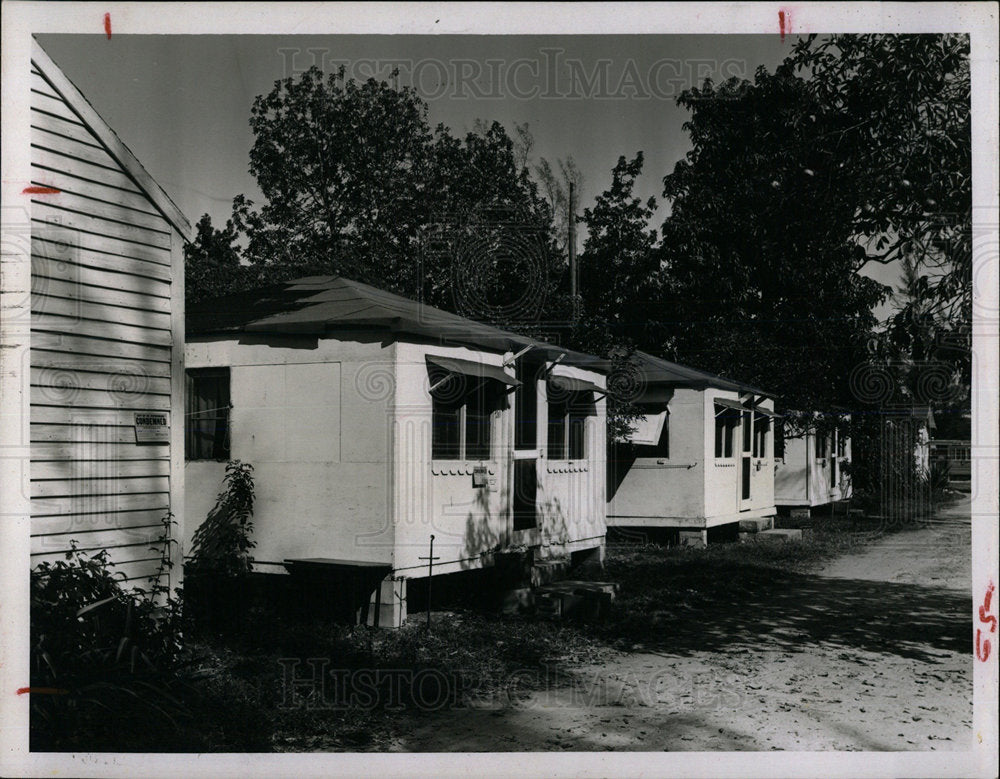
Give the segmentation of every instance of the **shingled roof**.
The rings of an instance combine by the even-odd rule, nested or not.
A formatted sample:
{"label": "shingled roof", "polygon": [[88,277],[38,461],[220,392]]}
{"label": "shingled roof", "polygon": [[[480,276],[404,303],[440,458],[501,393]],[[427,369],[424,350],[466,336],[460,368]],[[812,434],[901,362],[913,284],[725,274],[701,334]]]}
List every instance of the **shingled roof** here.
{"label": "shingled roof", "polygon": [[775,397],[774,393],[768,392],[744,383],[668,361],[638,350],[635,355],[643,381],[648,386],[656,386],[699,389],[712,388]]}
{"label": "shingled roof", "polygon": [[386,329],[393,333],[430,338],[437,341],[487,349],[499,352],[518,351],[530,345],[552,360],[565,353],[564,363],[607,373],[608,365],[604,360],[500,329],[352,280],[336,276],[313,276],[255,289],[250,291],[201,301],[188,306],[186,326],[188,337],[242,333],[329,336],[339,331],[354,329]]}

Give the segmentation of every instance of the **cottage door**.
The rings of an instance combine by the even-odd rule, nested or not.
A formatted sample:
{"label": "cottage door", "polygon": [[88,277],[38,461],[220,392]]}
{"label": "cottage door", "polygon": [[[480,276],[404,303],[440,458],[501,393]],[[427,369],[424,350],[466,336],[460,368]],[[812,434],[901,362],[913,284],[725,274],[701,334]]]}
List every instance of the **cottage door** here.
{"label": "cottage door", "polygon": [[752,445],[753,437],[753,413],[750,409],[742,411],[742,441],[740,463],[740,496],[739,507],[742,511],[750,508],[751,500]]}
{"label": "cottage door", "polygon": [[511,512],[511,543],[531,545],[538,543],[537,495],[539,454],[538,427],[538,393],[537,384],[542,365],[522,359],[515,364],[515,377],[521,382],[514,394],[514,449],[512,455],[512,498],[510,502]]}

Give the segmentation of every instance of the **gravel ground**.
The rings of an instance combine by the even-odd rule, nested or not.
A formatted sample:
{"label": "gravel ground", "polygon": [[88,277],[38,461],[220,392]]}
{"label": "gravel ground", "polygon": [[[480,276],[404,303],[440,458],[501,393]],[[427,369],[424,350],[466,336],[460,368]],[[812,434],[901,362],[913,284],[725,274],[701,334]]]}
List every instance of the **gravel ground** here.
{"label": "gravel ground", "polygon": [[578,666],[539,691],[469,707],[413,716],[402,723],[390,748],[398,751],[713,750],[966,750],[972,739],[972,649],[969,637],[971,530],[967,498],[940,511],[920,527],[888,535],[764,591],[734,586],[730,601],[690,615],[695,625],[679,640],[618,653],[599,666]]}

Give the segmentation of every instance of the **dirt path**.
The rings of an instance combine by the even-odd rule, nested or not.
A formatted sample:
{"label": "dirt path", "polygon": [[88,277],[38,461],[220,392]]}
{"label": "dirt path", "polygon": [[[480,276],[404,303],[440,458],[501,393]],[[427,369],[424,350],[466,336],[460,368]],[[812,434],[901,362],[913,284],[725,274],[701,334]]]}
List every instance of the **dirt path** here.
{"label": "dirt path", "polygon": [[601,666],[573,669],[571,682],[563,678],[518,700],[504,699],[470,708],[413,716],[394,745],[399,751],[704,750],[908,750],[967,749],[970,745],[972,652],[968,626],[971,611],[969,503],[965,500],[942,511],[925,526],[884,536],[859,552],[837,558],[811,574],[784,579],[764,597],[749,588],[734,587],[732,602],[693,616],[700,628],[665,645],[620,654]]}

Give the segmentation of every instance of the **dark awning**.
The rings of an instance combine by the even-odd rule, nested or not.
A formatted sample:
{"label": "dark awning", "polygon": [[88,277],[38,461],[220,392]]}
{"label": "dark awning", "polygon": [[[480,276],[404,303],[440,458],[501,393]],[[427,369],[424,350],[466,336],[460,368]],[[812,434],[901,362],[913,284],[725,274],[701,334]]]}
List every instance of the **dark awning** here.
{"label": "dark awning", "polygon": [[559,375],[553,375],[548,380],[554,387],[557,392],[562,393],[570,393],[593,392],[605,394],[606,390],[591,382],[576,378]]}
{"label": "dark awning", "polygon": [[717,405],[725,408],[742,412],[749,410],[739,402],[737,401],[725,398],[719,398],[717,397],[712,400]]}
{"label": "dark awning", "polygon": [[757,406],[753,410],[758,413],[771,418],[776,418],[782,416],[769,409]]}
{"label": "dark awning", "polygon": [[490,379],[501,383],[509,387],[515,387],[520,386],[521,382],[505,372],[502,367],[452,357],[428,356],[425,361],[451,373],[459,374],[478,379]]}

